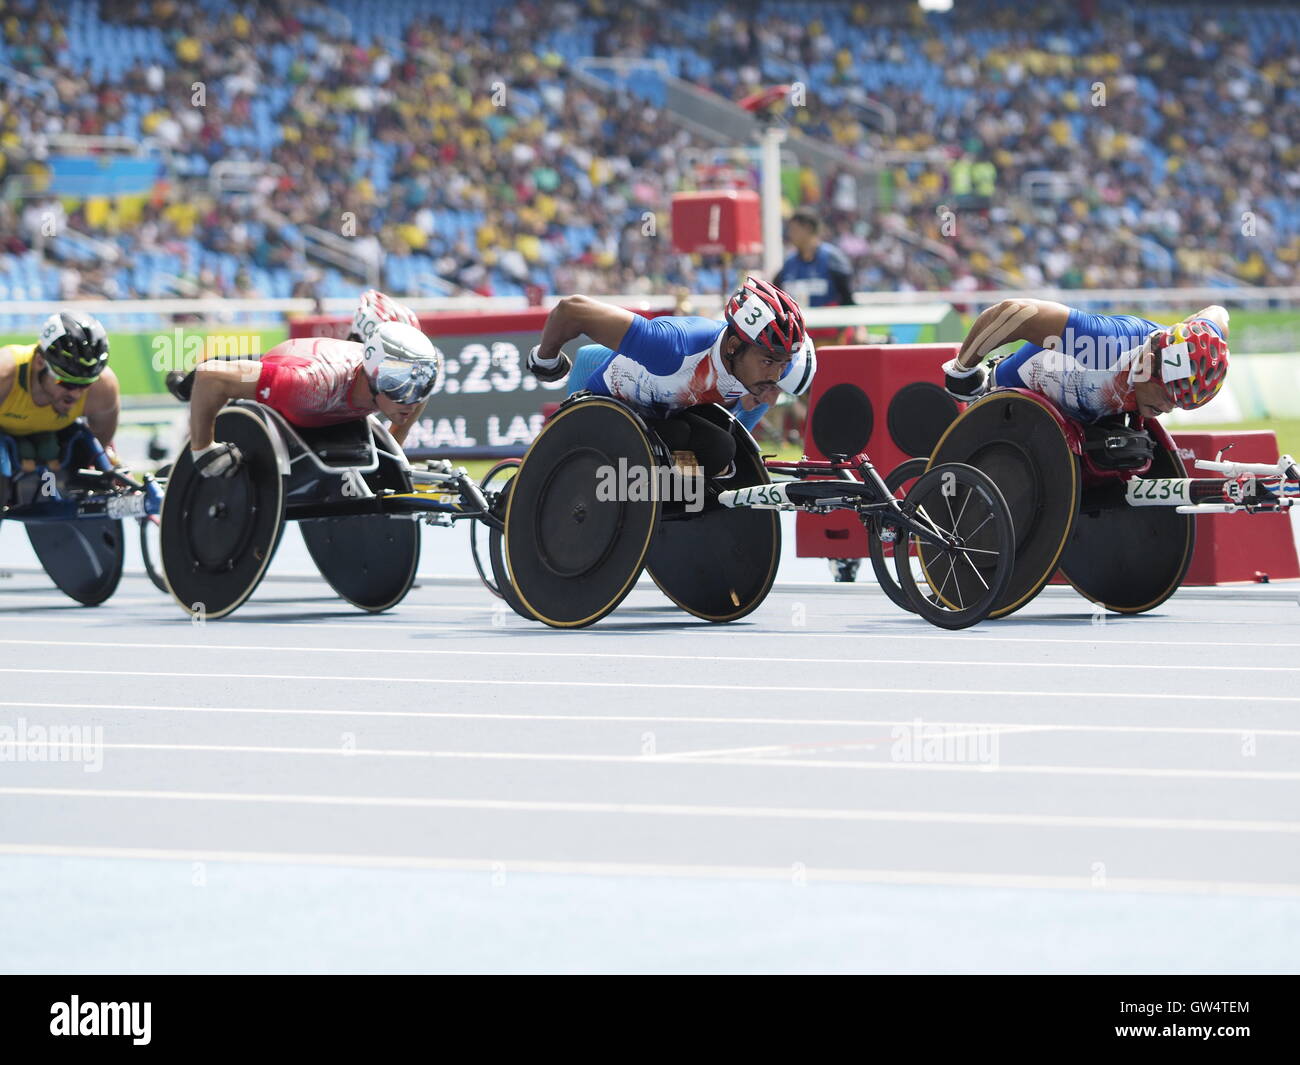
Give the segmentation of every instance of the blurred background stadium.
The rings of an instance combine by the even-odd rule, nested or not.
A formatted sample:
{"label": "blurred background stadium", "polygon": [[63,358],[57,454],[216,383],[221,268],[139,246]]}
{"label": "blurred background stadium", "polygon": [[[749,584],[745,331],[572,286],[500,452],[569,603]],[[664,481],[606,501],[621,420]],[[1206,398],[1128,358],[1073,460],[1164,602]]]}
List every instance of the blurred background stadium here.
{"label": "blurred background stadium", "polygon": [[[709,312],[732,272],[780,263],[790,247],[733,262],[673,251],[668,209],[675,191],[760,186],[759,121],[739,103],[773,84],[795,87],[771,117],[787,132],[780,154],[781,213],[815,210],[825,238],[847,256],[856,303],[896,308],[937,301],[968,317],[1009,290],[1173,320],[1212,300],[1233,310],[1233,353],[1282,358],[1300,349],[1300,9],[1292,4],[1127,3],[1120,0],[822,2],[390,0],[240,4],[222,0],[0,1],[0,343],[26,341],[55,303],[83,299],[109,326],[128,393],[157,392],[149,339],[182,324],[255,333],[264,351],[299,314],[346,311],[362,287],[377,286],[421,309],[533,306],[573,291]],[[1277,423],[1286,441],[1300,418],[1290,361],[1235,375],[1236,396],[1203,419]]]}

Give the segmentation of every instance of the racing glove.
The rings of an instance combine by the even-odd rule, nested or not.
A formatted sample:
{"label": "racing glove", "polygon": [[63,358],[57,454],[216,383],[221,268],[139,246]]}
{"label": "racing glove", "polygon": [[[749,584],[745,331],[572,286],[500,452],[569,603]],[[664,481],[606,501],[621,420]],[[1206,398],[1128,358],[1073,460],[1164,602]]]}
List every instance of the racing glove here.
{"label": "racing glove", "polygon": [[541,381],[549,383],[561,380],[568,375],[572,367],[570,357],[562,351],[553,359],[549,360],[539,359],[540,346],[534,346],[530,352],[527,361],[530,372]]}
{"label": "racing glove", "polygon": [[230,477],[239,469],[242,462],[242,455],[234,445],[222,442],[215,442],[205,448],[191,452],[196,471],[203,477]]}
{"label": "racing glove", "polygon": [[983,393],[985,385],[985,372],[981,364],[968,368],[961,367],[955,358],[945,363],[942,368],[945,376],[945,391],[955,399],[961,402],[970,402]]}

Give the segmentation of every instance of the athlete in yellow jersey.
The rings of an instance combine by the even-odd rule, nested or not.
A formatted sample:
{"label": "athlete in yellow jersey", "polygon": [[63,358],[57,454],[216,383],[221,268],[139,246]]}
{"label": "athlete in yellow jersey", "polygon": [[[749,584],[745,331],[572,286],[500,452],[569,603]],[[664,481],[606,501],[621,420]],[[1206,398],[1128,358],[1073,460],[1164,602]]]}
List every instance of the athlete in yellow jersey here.
{"label": "athlete in yellow jersey", "polygon": [[108,341],[103,327],[94,317],[78,312],[61,312],[50,316],[42,326],[37,342],[31,346],[15,345],[0,348],[0,479],[6,482],[21,470],[32,470],[39,461],[57,471],[61,441],[68,435],[62,432],[81,418],[103,447],[111,464],[118,465],[112,442],[117,426],[120,408],[120,392],[117,379],[108,365]]}

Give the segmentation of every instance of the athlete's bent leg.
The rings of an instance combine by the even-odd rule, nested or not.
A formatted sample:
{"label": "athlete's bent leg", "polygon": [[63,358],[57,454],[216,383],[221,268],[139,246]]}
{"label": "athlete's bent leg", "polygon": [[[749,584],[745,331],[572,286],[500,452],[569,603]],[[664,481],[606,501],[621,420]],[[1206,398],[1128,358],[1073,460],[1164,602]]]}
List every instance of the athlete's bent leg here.
{"label": "athlete's bent leg", "polygon": [[670,450],[693,452],[706,477],[714,477],[723,472],[730,466],[735,456],[735,440],[727,430],[705,418],[687,411],[681,411],[667,418],[656,427],[659,436]]}

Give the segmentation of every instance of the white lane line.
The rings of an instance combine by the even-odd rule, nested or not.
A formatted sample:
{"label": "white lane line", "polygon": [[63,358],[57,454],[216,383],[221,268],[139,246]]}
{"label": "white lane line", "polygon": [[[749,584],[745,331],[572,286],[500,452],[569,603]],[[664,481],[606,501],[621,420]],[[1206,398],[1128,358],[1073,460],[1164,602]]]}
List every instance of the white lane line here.
{"label": "white lane line", "polygon": [[[0,843],[0,856],[43,857],[153,861],[325,866],[378,870],[393,869],[500,874],[545,874],[577,876],[763,880],[791,884],[791,866],[738,866],[519,859],[267,851],[242,851],[15,843]],[[1100,892],[1091,877],[917,870],[826,868],[813,865],[802,870],[807,882],[914,886],[1075,891],[1096,895]],[[1300,898],[1300,886],[1284,883],[1107,877],[1104,895],[1126,893]]]}
{"label": "white lane line", "polygon": [[[48,678],[81,675],[100,677],[132,677],[239,680],[275,680],[321,683],[408,684],[543,687],[606,689],[648,688],[656,691],[679,690],[699,693],[713,691],[732,693],[741,691],[783,693],[800,696],[824,694],[884,694],[1018,697],[1043,699],[1080,698],[1095,701],[1109,699],[1131,701],[1136,697],[1133,692],[1100,692],[1096,691],[910,688],[896,687],[799,686],[683,683],[626,680],[600,681],[487,678],[419,677],[239,673],[215,673],[127,670],[77,670],[60,667],[56,669],[41,668],[0,667],[0,673],[41,675]],[[1208,701],[1242,703],[1300,703],[1300,696],[1150,692],[1142,691],[1141,700]]]}
{"label": "white lane line", "polygon": [[[863,747],[872,748],[902,738],[892,735],[861,741],[816,741],[796,743],[773,744],[673,752],[665,757],[692,759],[709,759],[733,756],[755,755],[765,758],[769,755],[790,755],[810,750],[841,749],[849,747]],[[932,733],[937,740],[948,741],[996,733],[997,736],[1038,732],[1041,727],[1031,724],[999,726],[983,726],[973,723],[963,723],[958,725],[951,725]],[[914,722],[911,735],[925,737],[928,731],[935,730],[937,726]]]}
{"label": "white lane line", "polygon": [[[554,651],[441,649],[433,648],[341,647],[331,646],[115,641],[59,640],[59,646],[135,650],[164,650],[172,653],[190,651],[205,653],[228,652],[283,654],[312,653],[334,655],[357,655],[369,657],[381,655],[466,657],[513,658],[576,658],[586,660],[640,660],[682,662],[739,662],[751,665],[756,661],[753,655],[712,655]],[[1083,668],[1080,662],[971,659],[944,659],[941,663],[932,658],[913,659],[895,658],[834,658],[782,657],[762,655],[762,663],[834,665],[848,667],[858,666],[983,667],[1003,669],[1032,668],[1067,670]],[[1087,670],[1195,671],[1267,673],[1274,672],[1300,672],[1300,667],[1247,665],[1161,663],[1148,661],[1139,663],[1088,662]],[[0,645],[49,647],[49,640],[0,639]]]}
{"label": "white lane line", "polygon": [[1248,726],[1230,727],[1012,723],[1008,722],[948,721],[915,718],[895,719],[743,717],[695,715],[640,715],[511,713],[484,711],[448,711],[249,707],[225,707],[143,704],[115,704],[100,702],[49,702],[37,700],[0,700],[0,707],[73,710],[251,714],[279,716],[324,716],[545,722],[702,724],[780,726],[850,727],[924,727],[1026,730],[1049,733],[1056,732],[1183,734],[1187,735],[1300,737],[1300,730]]}
{"label": "white lane line", "polygon": [[[654,878],[761,880],[790,884],[791,866],[690,865],[656,862],[539,861],[535,858],[462,858],[425,856],[421,854],[328,854],[283,850],[237,850],[169,849],[146,847],[92,847],[64,844],[0,843],[0,857],[110,858],[114,860],[178,862],[230,862],[254,865],[338,866],[348,869],[402,869],[437,871],[441,873],[519,873],[573,876],[648,876]],[[1094,896],[1099,890],[1090,876],[1061,876],[1009,873],[959,873],[914,869],[836,869],[807,865],[803,871],[808,883],[885,884],[914,887],[1004,888],[1086,892]],[[1105,896],[1133,892],[1143,895],[1226,895],[1293,899],[1300,896],[1300,886],[1288,883],[1253,883],[1246,880],[1180,880],[1107,876]]]}
{"label": "white lane line", "polygon": [[[301,604],[303,609],[337,609],[341,616],[356,615],[357,609],[326,589],[315,594],[272,596],[262,599],[252,599],[250,604],[272,609],[293,604]],[[473,603],[462,605],[423,604],[413,601],[404,602],[402,608],[408,610],[467,613],[476,612],[491,616],[491,600],[484,601],[476,597]],[[66,606],[74,612],[80,605],[67,600],[54,588],[49,595],[37,593],[6,593],[0,587],[0,604],[17,601]],[[160,593],[156,596],[113,595],[112,602],[119,604],[150,604],[165,608],[167,613],[177,620],[189,623],[189,618],[184,616],[176,606]]]}
{"label": "white lane line", "polygon": [[[1170,639],[1140,640],[1118,634],[1112,639],[1072,637],[1027,637],[1007,635],[996,629],[998,622],[990,622],[987,630],[970,629],[960,634],[912,627],[900,632],[851,633],[808,630],[743,631],[733,627],[719,633],[714,626],[681,615],[681,624],[659,628],[650,625],[634,634],[655,639],[686,638],[695,641],[753,639],[859,639],[915,642],[922,633],[927,641],[963,641],[969,644],[1065,644],[1090,650],[1130,647],[1157,647],[1167,652],[1171,646]],[[394,630],[441,633],[472,640],[508,638],[515,641],[521,633],[554,640],[566,638],[522,621],[506,630],[494,630],[490,636],[480,632],[466,633],[463,624],[421,624],[390,620],[390,614],[363,621],[338,621],[332,617],[303,622],[232,617],[211,623],[225,629],[252,627],[263,630],[269,627],[308,628],[318,632],[335,629],[356,629],[380,634]],[[1256,641],[1188,640],[1179,638],[1173,646],[1248,650],[1260,648],[1300,648],[1300,642]],[[64,624],[87,628],[83,611],[69,603],[68,616],[0,615],[0,622],[15,622],[29,627],[36,624]],[[628,634],[624,631],[598,627],[568,633],[568,638],[618,639]],[[137,626],[155,631],[156,620],[117,619],[114,628]],[[1079,629],[1095,635],[1096,628],[1081,614]],[[178,627],[191,627],[191,621],[179,613],[172,619]],[[1141,621],[1117,622],[1112,627],[1130,629]],[[1217,619],[1213,622],[1190,622],[1186,624],[1235,624]],[[1150,624],[1171,624],[1171,619],[1155,619]],[[1239,624],[1270,625],[1266,621]]]}
{"label": "white lane line", "polygon": [[358,796],[311,794],[219,792],[135,789],[49,788],[0,786],[0,795],[46,798],[120,799],[350,807],[468,810],[532,813],[608,814],[673,817],[712,817],[728,819],[867,822],[1092,829],[1096,828],[1282,834],[1300,834],[1300,822],[1255,820],[1183,819],[1172,818],[978,813],[955,811],[912,811],[787,807],[772,807],[525,800],[460,799],[413,796]]}
{"label": "white lane line", "polygon": [[[862,761],[784,758],[711,756],[708,752],[690,752],[649,755],[629,755],[360,748],[267,746],[212,744],[99,743],[94,746],[103,750],[158,752],[186,752],[335,757],[340,758],[422,759],[658,765],[871,770],[1065,776],[1074,775],[1219,780],[1300,781],[1300,772],[1049,765],[1033,765],[883,761]],[[10,746],[47,750],[51,748],[85,749],[82,742],[28,740]],[[762,751],[768,748],[752,748],[739,750]],[[43,759],[54,763],[60,759]]]}

